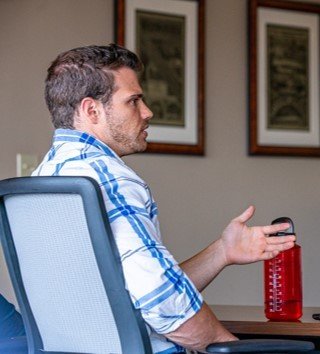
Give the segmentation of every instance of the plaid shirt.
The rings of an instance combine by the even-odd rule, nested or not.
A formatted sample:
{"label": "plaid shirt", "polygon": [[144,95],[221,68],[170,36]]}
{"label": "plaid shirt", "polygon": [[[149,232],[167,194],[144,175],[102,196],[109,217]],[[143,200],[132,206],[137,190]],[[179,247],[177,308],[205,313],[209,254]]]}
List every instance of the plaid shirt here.
{"label": "plaid shirt", "polygon": [[168,340],[162,335],[173,331],[200,310],[203,299],[192,283],[181,269],[171,254],[162,243],[158,221],[158,210],[149,188],[146,183],[115,154],[108,146],[86,133],[74,130],[58,129],[55,133],[52,147],[33,175],[80,175],[93,177],[100,185],[108,214],[109,220],[120,254],[127,288],[135,307],[140,310],[145,321],[148,325],[154,353],[165,354],[184,350]]}

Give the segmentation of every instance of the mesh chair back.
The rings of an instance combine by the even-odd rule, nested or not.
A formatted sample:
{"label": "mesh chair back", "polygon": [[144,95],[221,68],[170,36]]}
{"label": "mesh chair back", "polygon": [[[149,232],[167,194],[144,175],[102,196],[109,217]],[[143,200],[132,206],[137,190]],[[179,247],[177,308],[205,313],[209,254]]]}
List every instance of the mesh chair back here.
{"label": "mesh chair back", "polygon": [[[0,189],[2,213],[2,225],[5,255],[7,260],[15,254],[12,267],[8,264],[10,275],[16,279],[14,285],[23,317],[28,317],[27,334],[35,353],[38,350],[81,353],[151,353],[149,340],[146,329],[139,316],[133,308],[124,285],[123,274],[98,185],[91,179],[83,177],[31,177],[13,179],[0,182]],[[18,276],[16,269],[18,265]]]}

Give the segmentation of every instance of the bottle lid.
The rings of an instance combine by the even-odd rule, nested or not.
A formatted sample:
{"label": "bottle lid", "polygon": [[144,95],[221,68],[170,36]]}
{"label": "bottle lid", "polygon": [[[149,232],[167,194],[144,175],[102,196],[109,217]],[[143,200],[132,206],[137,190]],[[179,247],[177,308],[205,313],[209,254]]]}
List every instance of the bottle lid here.
{"label": "bottle lid", "polygon": [[294,228],[294,224],[292,220],[288,217],[281,217],[274,220],[273,220],[271,224],[289,223],[290,225],[290,226],[287,230],[278,232],[274,234],[273,234],[269,236],[278,236],[295,235]]}

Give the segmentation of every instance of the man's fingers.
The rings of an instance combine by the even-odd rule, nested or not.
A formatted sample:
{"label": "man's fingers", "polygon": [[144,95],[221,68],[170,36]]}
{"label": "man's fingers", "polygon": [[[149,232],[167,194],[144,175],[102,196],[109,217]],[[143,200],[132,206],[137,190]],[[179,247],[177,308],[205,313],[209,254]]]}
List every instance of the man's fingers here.
{"label": "man's fingers", "polygon": [[294,245],[294,241],[288,241],[288,242],[280,244],[268,244],[265,249],[265,252],[268,252],[279,251],[279,252],[287,250],[293,247]]}
{"label": "man's fingers", "polygon": [[288,242],[293,242],[296,240],[296,236],[292,235],[287,235],[289,236],[270,236],[266,238],[266,240],[267,244],[271,245],[271,244],[275,245],[284,244]]}
{"label": "man's fingers", "polygon": [[286,223],[282,223],[280,224],[276,224],[272,225],[264,226],[262,228],[264,234],[271,234],[276,233],[280,231],[284,231],[290,227],[290,224]]}
{"label": "man's fingers", "polygon": [[277,256],[280,252],[285,251],[293,247],[294,246],[294,242],[292,241],[281,244],[275,244],[267,245],[267,246],[260,259],[263,260],[269,260]]}
{"label": "man's fingers", "polygon": [[278,251],[268,251],[270,252],[266,252],[262,255],[261,259],[262,261],[269,260],[277,256],[280,252]]}

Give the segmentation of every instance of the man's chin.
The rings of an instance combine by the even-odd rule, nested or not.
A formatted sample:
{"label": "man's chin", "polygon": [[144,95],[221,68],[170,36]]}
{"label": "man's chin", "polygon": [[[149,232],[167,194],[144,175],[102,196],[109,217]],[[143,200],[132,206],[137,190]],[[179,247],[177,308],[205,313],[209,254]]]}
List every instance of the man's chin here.
{"label": "man's chin", "polygon": [[132,151],[128,151],[126,155],[129,155],[137,153],[141,153],[145,151],[146,151],[148,143],[145,141],[142,143],[137,144],[130,149]]}
{"label": "man's chin", "polygon": [[141,144],[140,149],[138,152],[142,152],[146,151],[148,144],[146,140],[144,143],[145,144]]}

